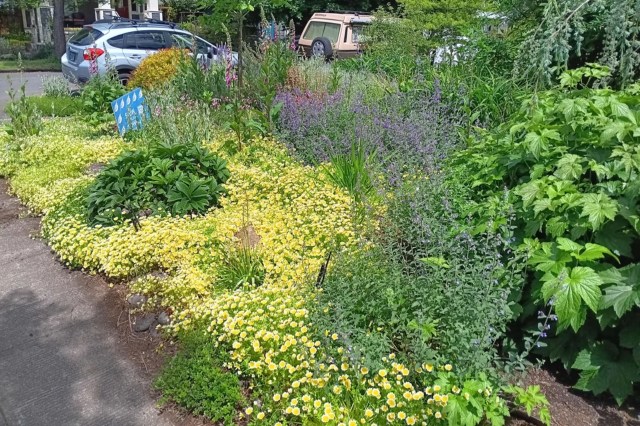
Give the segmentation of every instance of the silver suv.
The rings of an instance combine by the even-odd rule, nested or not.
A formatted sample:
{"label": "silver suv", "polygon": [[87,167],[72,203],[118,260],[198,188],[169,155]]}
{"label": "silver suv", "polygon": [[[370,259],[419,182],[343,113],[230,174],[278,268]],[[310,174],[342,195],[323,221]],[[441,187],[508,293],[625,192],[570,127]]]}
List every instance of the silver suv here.
{"label": "silver suv", "polygon": [[[143,59],[161,49],[173,47],[188,48],[197,55],[197,59],[207,63],[218,60],[218,48],[212,44],[184,30],[178,28],[175,24],[162,21],[139,21],[120,19],[112,21],[97,21],[90,25],[86,25],[68,41],[65,54],[61,58],[63,75],[69,80],[73,82],[83,83],[89,80],[93,71],[102,74],[106,73],[108,68],[107,63],[117,71],[120,81],[126,85],[132,73],[138,66]],[[92,70],[92,59],[95,59],[94,70]]]}

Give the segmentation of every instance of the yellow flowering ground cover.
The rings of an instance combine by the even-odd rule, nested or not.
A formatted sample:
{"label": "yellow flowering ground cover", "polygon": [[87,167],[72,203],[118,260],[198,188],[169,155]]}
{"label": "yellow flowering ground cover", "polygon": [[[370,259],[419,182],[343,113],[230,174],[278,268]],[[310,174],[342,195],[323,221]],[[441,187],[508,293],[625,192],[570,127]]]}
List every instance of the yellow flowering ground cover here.
{"label": "yellow flowering ground cover", "polygon": [[[118,138],[93,136],[86,126],[66,119],[47,122],[45,134],[16,143],[4,134],[0,142],[6,147],[0,157],[0,174],[9,176],[12,190],[31,210],[43,214],[43,235],[65,264],[129,282],[132,291],[148,294],[150,306],[161,306],[172,312],[172,322],[166,332],[178,334],[195,330],[207,333],[215,343],[217,353],[224,354],[224,367],[246,379],[250,399],[239,414],[251,424],[332,424],[352,426],[358,424],[475,424],[486,418],[499,425],[508,412],[504,401],[495,394],[486,378],[460,381],[452,365],[407,367],[390,355],[380,371],[369,371],[330,330],[317,330],[309,317],[317,289],[313,284],[327,253],[365,248],[365,230],[376,230],[376,224],[354,220],[353,202],[347,193],[327,182],[319,170],[295,163],[275,140],[255,139],[247,149],[228,159],[231,175],[221,207],[197,217],[142,217],[138,232],[128,223],[107,227],[90,227],[84,215],[84,190],[92,182],[89,165],[109,161],[127,146]],[[266,270],[265,282],[260,287],[229,290],[217,285],[219,267],[227,252],[239,243],[238,232],[250,225],[259,239],[256,247]],[[215,151],[223,141],[208,141]]]}

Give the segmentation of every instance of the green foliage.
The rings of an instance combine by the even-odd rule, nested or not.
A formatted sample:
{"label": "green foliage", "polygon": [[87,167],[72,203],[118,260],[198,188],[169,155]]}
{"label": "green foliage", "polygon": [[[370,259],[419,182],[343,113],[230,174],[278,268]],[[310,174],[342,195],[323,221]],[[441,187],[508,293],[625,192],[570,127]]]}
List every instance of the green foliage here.
{"label": "green foliage", "polygon": [[379,367],[374,363],[386,352],[396,352],[409,359],[409,365],[427,360],[438,363],[450,360],[465,374],[491,371],[500,360],[495,346],[504,338],[507,324],[513,316],[512,292],[520,289],[522,278],[515,259],[503,259],[501,252],[508,247],[499,234],[491,233],[473,238],[464,222],[458,218],[460,207],[468,203],[462,189],[454,191],[435,179],[404,184],[390,195],[386,208],[387,213],[376,241],[377,248],[366,251],[348,260],[339,258],[325,279],[318,306],[327,309],[320,312],[314,321],[322,328],[331,325],[352,349],[357,357],[365,357],[372,368]]}
{"label": "green foliage", "polygon": [[172,81],[173,86],[177,92],[184,95],[192,100],[200,101],[209,105],[215,106],[220,103],[222,99],[227,99],[230,95],[230,91],[225,82],[225,68],[223,64],[219,63],[214,63],[208,68],[204,68],[201,63],[196,57],[188,56],[183,56],[177,66],[177,71]]}
{"label": "green foliage", "polygon": [[[525,313],[532,313],[546,304],[551,305],[559,322],[543,352],[553,360],[561,359],[567,368],[582,370],[578,387],[598,393],[609,390],[620,403],[630,394],[632,385],[640,379],[640,362],[638,342],[623,335],[624,325],[634,321],[640,311],[639,261],[640,225],[640,149],[638,145],[640,112],[640,85],[632,85],[621,91],[575,87],[583,83],[591,86],[589,79],[608,78],[608,73],[600,66],[568,72],[562,75],[560,88],[541,93],[524,102],[520,113],[494,133],[485,133],[457,157],[459,171],[484,199],[475,212],[480,216],[491,209],[504,186],[511,190],[511,200],[518,219],[519,237],[534,272],[533,281],[523,300]],[[603,383],[604,374],[612,380]]]}
{"label": "green foliage", "polygon": [[31,104],[40,111],[43,116],[50,117],[63,117],[75,115],[83,111],[83,104],[79,97],[63,97],[41,96],[27,97],[27,102]]}
{"label": "green foliage", "polygon": [[165,214],[181,215],[188,214],[202,214],[209,208],[218,204],[219,199],[224,193],[223,185],[230,176],[225,161],[201,145],[154,143],[148,148],[144,148],[134,151],[126,151],[114,160],[100,173],[91,187],[87,199],[89,221],[93,224],[110,225],[129,218],[135,226],[140,215]]}
{"label": "green foliage", "polygon": [[245,68],[247,85],[244,92],[248,98],[252,99],[260,114],[260,121],[267,132],[272,133],[274,129],[274,125],[280,106],[275,100],[278,91],[282,89],[287,79],[290,68],[294,65],[296,54],[290,47],[286,41],[274,42],[264,41],[258,48],[245,50]]}
{"label": "green foliage", "polygon": [[111,108],[111,102],[126,93],[126,90],[119,81],[115,72],[109,72],[104,75],[94,75],[82,89],[81,99],[84,111],[90,121],[94,124],[108,123],[114,120]]}
{"label": "green foliage", "polygon": [[213,349],[214,342],[207,343],[191,343],[168,363],[159,377],[155,380],[155,385],[163,394],[161,403],[174,402],[182,406],[197,415],[203,415],[212,420],[227,425],[237,424],[235,420],[238,408],[244,400],[238,377],[234,374],[221,369],[219,354],[215,353]]}
{"label": "green foliage", "polygon": [[264,266],[257,250],[248,246],[231,249],[227,252],[219,271],[217,283],[225,288],[233,290],[247,286],[254,287],[260,286],[264,282],[265,274]]}
{"label": "green foliage", "polygon": [[548,406],[549,404],[547,398],[540,392],[540,386],[528,386],[526,389],[513,386],[509,386],[505,388],[505,392],[512,395],[516,404],[524,408],[526,412],[530,416],[534,414],[534,410],[538,409],[538,416],[541,421],[548,426],[551,424],[551,416]]}
{"label": "green foliage", "polygon": [[550,85],[565,70],[582,66],[589,62],[599,62],[612,70],[612,74],[607,80],[619,87],[624,87],[632,83],[638,76],[640,37],[640,0],[563,0],[527,2],[523,0],[515,3],[534,4],[531,8],[520,8],[526,12],[521,20],[531,21],[532,25],[521,48],[521,55],[517,62],[516,74],[529,80],[534,79],[543,84]]}
{"label": "green foliage", "polygon": [[6,112],[11,121],[10,125],[6,128],[7,133],[14,136],[21,137],[36,135],[40,133],[43,127],[41,113],[36,104],[30,102],[25,93],[26,83],[23,82],[20,87],[20,93],[18,96],[10,81],[10,89],[8,93],[10,101],[6,108]]}
{"label": "green foliage", "polygon": [[432,46],[438,46],[451,41],[456,37],[464,34],[481,21],[480,13],[486,11],[487,2],[482,0],[399,0],[398,3],[404,7],[403,11],[407,18],[414,22],[414,28],[423,30],[416,31],[414,36],[419,37],[424,31],[428,31],[428,43]]}
{"label": "green foliage", "polygon": [[333,184],[344,189],[353,196],[357,203],[363,201],[372,193],[374,189],[370,175],[370,170],[375,157],[375,152],[367,155],[362,145],[357,143],[351,146],[351,152],[348,154],[333,156],[330,160],[330,166],[324,169],[324,173]]}
{"label": "green foliage", "polygon": [[69,84],[63,77],[57,76],[48,76],[42,78],[42,82],[43,92],[44,96],[51,97],[68,97],[70,94],[70,89]]}

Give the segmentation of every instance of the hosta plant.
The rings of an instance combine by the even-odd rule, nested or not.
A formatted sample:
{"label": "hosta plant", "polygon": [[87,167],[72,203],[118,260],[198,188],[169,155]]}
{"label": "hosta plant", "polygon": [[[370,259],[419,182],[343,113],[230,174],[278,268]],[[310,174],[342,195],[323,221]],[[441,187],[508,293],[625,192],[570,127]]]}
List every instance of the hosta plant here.
{"label": "hosta plant", "polygon": [[561,360],[566,367],[581,371],[577,387],[597,394],[607,391],[620,403],[633,392],[633,387],[640,379],[640,146],[640,83],[621,91],[592,88],[592,82],[609,76],[606,68],[594,66],[562,74],[560,88],[538,94],[524,102],[520,113],[496,132],[485,135],[457,158],[460,169],[482,196],[477,214],[490,210],[506,186],[510,191],[519,226],[519,240],[528,256],[533,276],[523,301],[526,315],[557,319],[557,324],[545,320],[542,332],[537,343],[552,360]]}
{"label": "hosta plant", "polygon": [[196,144],[172,144],[154,143],[148,148],[125,152],[109,164],[98,176],[95,182],[89,189],[87,200],[89,221],[94,224],[110,225],[129,218],[136,226],[139,217],[154,214],[167,214],[180,215],[197,213],[202,214],[209,208],[217,205],[224,191],[223,185],[230,176],[225,161],[204,147]]}

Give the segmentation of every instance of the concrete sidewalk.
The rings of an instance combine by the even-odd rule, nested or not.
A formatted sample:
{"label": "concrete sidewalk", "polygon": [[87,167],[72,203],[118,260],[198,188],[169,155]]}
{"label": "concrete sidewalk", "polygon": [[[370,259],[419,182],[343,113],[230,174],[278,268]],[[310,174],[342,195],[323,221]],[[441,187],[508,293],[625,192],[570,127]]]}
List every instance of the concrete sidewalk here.
{"label": "concrete sidewalk", "polygon": [[17,214],[22,210],[17,200],[6,194],[6,183],[0,179],[0,426],[79,425],[175,425],[168,415],[159,415],[152,396],[149,382],[141,376],[140,371],[119,347],[116,325],[109,313],[108,292],[98,278],[67,270],[56,261],[48,248],[42,241],[31,239],[29,235],[38,235],[40,221],[36,218],[19,218]]}

